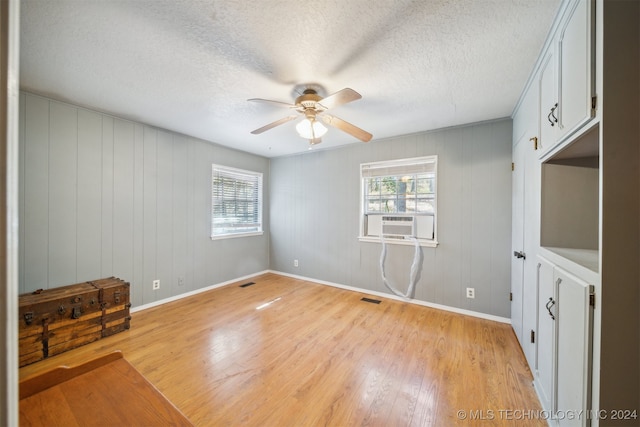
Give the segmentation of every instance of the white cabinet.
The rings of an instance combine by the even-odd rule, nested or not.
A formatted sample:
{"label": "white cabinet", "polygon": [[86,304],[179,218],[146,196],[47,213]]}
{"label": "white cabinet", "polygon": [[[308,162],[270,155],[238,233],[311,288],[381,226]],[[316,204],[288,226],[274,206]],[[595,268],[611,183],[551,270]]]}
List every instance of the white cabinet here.
{"label": "white cabinet", "polygon": [[[591,362],[592,356],[593,286],[561,269],[557,266],[554,270],[554,280],[556,288],[556,304],[557,308],[556,321],[556,409],[559,415],[567,414],[577,410],[583,410],[587,411],[591,409]],[[586,426],[589,420],[585,417],[568,417],[558,416],[558,426]]]}
{"label": "white cabinet", "polygon": [[[637,97],[629,94],[638,85],[640,1],[562,0],[548,38],[514,113],[514,147],[530,129],[528,119],[533,116],[538,139],[537,159],[541,178],[532,178],[539,184],[538,203],[526,201],[531,174],[525,172],[524,208],[513,215],[524,215],[524,238],[538,226],[539,247],[527,251],[522,273],[527,278],[527,262],[535,260],[538,298],[527,298],[525,281],[511,285],[521,291],[522,306],[516,314],[523,352],[527,354],[527,310],[534,304],[537,315],[534,373],[534,385],[544,408],[551,411],[592,409],[592,414],[610,414],[621,407],[639,413],[638,362],[640,358],[637,343],[639,329],[637,279],[640,248],[638,244],[639,181],[639,130],[637,120],[628,119],[639,115]],[[613,421],[584,417],[576,419],[552,420],[553,425],[568,423],[607,426]],[[620,425],[638,425],[638,419],[620,420]],[[589,305],[592,284],[594,288],[595,307]],[[530,211],[537,209],[539,217],[529,221]],[[531,109],[530,91],[537,95]]]}
{"label": "white cabinet", "polygon": [[582,410],[587,411],[591,409],[591,377],[593,306],[593,286],[542,257],[538,257],[538,283],[540,294],[539,304],[538,347],[534,384],[544,409],[557,415],[551,424],[562,426],[578,426],[587,425],[588,421],[587,417],[564,417],[568,412],[572,414]]}
{"label": "white cabinet", "polygon": [[595,89],[595,76],[593,62],[594,54],[593,29],[594,25],[592,0],[573,0],[566,6],[561,24],[547,51],[545,52],[538,77],[540,96],[539,112],[540,126],[540,144],[543,150],[542,155],[569,136],[573,134],[594,117],[595,105],[594,93]]}
{"label": "white cabinet", "polygon": [[573,133],[593,117],[595,107],[592,103],[592,97],[594,90],[594,76],[592,59],[594,46],[592,39],[594,33],[592,29],[594,25],[591,0],[578,0],[569,6],[564,26],[560,32],[557,46],[558,52],[558,122],[559,138]]}
{"label": "white cabinet", "polygon": [[536,361],[536,366],[534,370],[534,384],[542,405],[547,410],[551,410],[555,408],[554,366],[555,342],[555,314],[554,265],[542,257],[538,257],[537,270],[537,277],[539,294],[538,311],[538,329]]}
{"label": "white cabinet", "polygon": [[547,151],[553,147],[557,141],[557,125],[558,121],[557,114],[558,105],[557,88],[557,80],[555,50],[555,45],[553,42],[544,56],[538,77],[539,93],[539,145],[543,153]]}

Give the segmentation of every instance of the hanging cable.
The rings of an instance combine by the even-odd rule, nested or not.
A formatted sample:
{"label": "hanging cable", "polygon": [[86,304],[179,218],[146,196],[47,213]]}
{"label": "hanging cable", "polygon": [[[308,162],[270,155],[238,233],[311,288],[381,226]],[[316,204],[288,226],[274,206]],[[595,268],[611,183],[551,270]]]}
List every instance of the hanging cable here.
{"label": "hanging cable", "polygon": [[414,237],[405,237],[405,239],[412,240],[414,241],[414,248],[415,248],[413,261],[411,266],[409,283],[406,294],[403,294],[387,281],[385,270],[385,262],[387,249],[384,235],[381,234],[382,251],[380,257],[380,268],[383,282],[390,291],[396,295],[409,300],[412,297],[417,280],[420,258],[420,245],[418,239]]}

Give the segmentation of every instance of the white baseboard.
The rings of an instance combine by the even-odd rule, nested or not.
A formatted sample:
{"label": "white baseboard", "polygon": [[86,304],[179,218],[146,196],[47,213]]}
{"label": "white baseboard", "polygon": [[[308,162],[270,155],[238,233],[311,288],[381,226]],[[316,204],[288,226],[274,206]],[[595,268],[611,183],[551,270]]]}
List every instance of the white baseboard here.
{"label": "white baseboard", "polygon": [[511,320],[508,318],[458,308],[414,299],[406,299],[390,294],[325,281],[273,270],[266,270],[258,272],[188,292],[132,308],[131,311],[133,313],[175,301],[244,280],[249,279],[267,273],[271,273],[302,280],[352,291],[410,303],[455,313],[498,322],[510,324]]}
{"label": "white baseboard", "polygon": [[198,289],[174,296],[139,306],[131,308],[131,313],[147,309],[185,298],[205,292],[214,289],[228,285],[236,282],[244,280],[264,274],[270,272],[270,270],[266,270],[264,271],[255,273],[230,280]]}
{"label": "white baseboard", "polygon": [[312,282],[370,295],[373,295],[395,300],[406,302],[423,306],[470,316],[498,322],[502,323],[511,324],[511,319],[479,312],[433,303],[415,299],[405,299],[395,295],[339,284],[287,273],[273,270],[268,270],[268,272],[298,279]]}

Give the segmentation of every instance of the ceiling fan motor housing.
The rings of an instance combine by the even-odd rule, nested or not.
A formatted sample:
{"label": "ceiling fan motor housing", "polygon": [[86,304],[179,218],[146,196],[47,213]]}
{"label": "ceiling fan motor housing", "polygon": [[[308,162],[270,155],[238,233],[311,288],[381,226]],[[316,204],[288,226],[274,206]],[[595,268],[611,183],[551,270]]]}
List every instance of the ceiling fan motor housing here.
{"label": "ceiling fan motor housing", "polygon": [[296,105],[300,105],[306,109],[313,109],[319,101],[324,98],[320,97],[314,89],[306,89],[301,96],[296,99]]}

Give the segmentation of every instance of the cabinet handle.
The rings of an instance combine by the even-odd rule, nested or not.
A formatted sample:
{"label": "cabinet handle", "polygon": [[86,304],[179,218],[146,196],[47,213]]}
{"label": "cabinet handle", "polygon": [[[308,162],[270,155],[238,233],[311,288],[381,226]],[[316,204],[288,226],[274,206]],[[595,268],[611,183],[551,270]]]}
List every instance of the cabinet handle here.
{"label": "cabinet handle", "polygon": [[556,117],[554,113],[555,111],[558,107],[558,103],[555,103],[555,104],[552,109],[551,107],[550,113],[549,113],[547,118],[550,123],[551,126],[553,126],[558,122],[558,118]]}
{"label": "cabinet handle", "polygon": [[523,258],[526,259],[524,252],[520,251],[514,251],[514,256],[519,259]]}
{"label": "cabinet handle", "polygon": [[549,299],[549,300],[545,306],[548,311],[548,313],[552,319],[553,320],[555,320],[555,317],[551,311],[551,309],[555,304],[555,302],[551,296]]}

